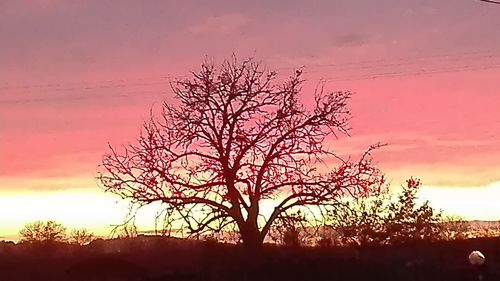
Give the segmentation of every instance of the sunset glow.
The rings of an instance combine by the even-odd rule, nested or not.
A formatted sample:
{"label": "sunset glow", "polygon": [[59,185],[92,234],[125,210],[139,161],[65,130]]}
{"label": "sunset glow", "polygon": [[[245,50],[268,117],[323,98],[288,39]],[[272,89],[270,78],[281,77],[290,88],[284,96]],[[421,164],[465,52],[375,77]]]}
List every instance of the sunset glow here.
{"label": "sunset glow", "polygon": [[[317,1],[305,7],[302,1],[191,1],[164,1],[156,5],[134,1],[55,1],[1,1],[0,9],[0,239],[16,239],[18,231],[29,221],[55,219],[69,228],[85,227],[100,235],[108,235],[112,225],[121,223],[127,213],[127,202],[102,190],[95,178],[104,153],[108,152],[108,143],[118,147],[134,142],[151,110],[157,110],[163,101],[173,101],[168,81],[189,75],[205,58],[218,62],[234,53],[239,57],[254,57],[284,77],[303,65],[306,81],[301,100],[307,105],[311,103],[314,89],[322,80],[327,90],[349,90],[355,93],[349,106],[352,113],[350,137],[328,140],[327,145],[343,155],[359,153],[368,146],[379,142],[388,144],[374,153],[374,159],[396,189],[410,176],[420,178],[423,184],[420,195],[439,210],[471,220],[500,220],[500,112],[500,8],[470,0],[412,1],[387,0],[381,1]],[[154,206],[143,211],[136,222],[141,230],[154,229],[154,215],[157,210]]]}

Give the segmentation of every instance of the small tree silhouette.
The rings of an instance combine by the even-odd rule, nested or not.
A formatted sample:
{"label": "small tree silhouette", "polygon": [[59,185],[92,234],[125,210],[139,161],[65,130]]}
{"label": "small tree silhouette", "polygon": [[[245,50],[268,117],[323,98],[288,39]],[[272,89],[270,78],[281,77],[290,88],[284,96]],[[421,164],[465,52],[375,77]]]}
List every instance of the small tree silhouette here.
{"label": "small tree silhouette", "polygon": [[295,212],[297,213],[288,214],[284,216],[280,216],[276,221],[270,235],[273,240],[278,243],[286,246],[297,247],[303,245],[303,238],[304,234],[308,231],[306,228],[308,224],[305,216],[300,212]]}
{"label": "small tree silhouette", "polygon": [[65,242],[67,238],[66,235],[66,228],[61,224],[51,220],[52,221],[38,221],[31,223],[27,224],[20,232],[20,242]]}
{"label": "small tree silhouette", "polygon": [[74,229],[70,232],[68,241],[71,243],[81,245],[86,245],[92,242],[95,238],[94,234],[88,231],[87,229],[82,228],[80,229]]}
{"label": "small tree silhouette", "polygon": [[417,240],[434,240],[438,239],[440,235],[441,219],[441,212],[433,209],[426,200],[421,206],[417,205],[417,193],[421,185],[420,180],[411,178],[407,182],[397,200],[392,202],[389,206],[389,215],[386,219],[385,223],[390,239],[392,243],[399,243]]}
{"label": "small tree silhouette", "polygon": [[[110,146],[111,152],[104,157],[98,178],[106,190],[115,193],[137,205],[143,205],[158,202],[163,203],[170,222],[195,234],[208,231],[220,231],[226,228],[237,229],[244,244],[249,247],[260,247],[276,219],[299,210],[306,212],[312,208],[324,210],[338,206],[339,198],[348,193],[355,196],[377,190],[385,179],[372,164],[370,152],[378,146],[371,147],[356,161],[351,161],[351,157],[341,158],[322,145],[327,137],[347,133],[349,114],[346,104],[352,93],[345,91],[325,92],[321,86],[311,96],[314,105],[309,109],[298,100],[303,82],[302,71],[298,70],[281,84],[276,83],[276,73],[265,69],[251,59],[239,63],[234,59],[224,62],[218,70],[213,64],[203,64],[200,71],[193,73],[193,78],[172,82],[171,86],[177,100],[176,104],[164,103],[161,115],[146,122],[137,144],[129,146],[120,152]],[[264,201],[276,203],[270,213],[265,216],[261,210]],[[329,161],[332,168],[325,170],[318,169],[317,164]]]}
{"label": "small tree silhouette", "polygon": [[441,237],[442,220],[441,213],[432,208],[427,201],[420,205],[417,204],[417,193],[421,185],[420,180],[411,178],[407,181],[400,194],[396,196],[383,192],[373,197],[364,198],[360,198],[350,203],[350,208],[340,214],[335,214],[335,226],[340,235],[341,243],[348,244],[362,245],[375,244],[396,244],[419,240],[435,240]]}

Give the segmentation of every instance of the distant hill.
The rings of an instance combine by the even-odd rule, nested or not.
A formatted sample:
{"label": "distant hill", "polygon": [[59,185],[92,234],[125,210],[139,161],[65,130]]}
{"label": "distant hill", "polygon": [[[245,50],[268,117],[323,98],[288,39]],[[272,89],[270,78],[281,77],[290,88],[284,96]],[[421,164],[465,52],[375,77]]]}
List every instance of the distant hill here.
{"label": "distant hill", "polygon": [[474,220],[470,221],[466,221],[471,224],[472,227],[485,228],[491,228],[500,229],[500,221],[491,221],[477,220]]}

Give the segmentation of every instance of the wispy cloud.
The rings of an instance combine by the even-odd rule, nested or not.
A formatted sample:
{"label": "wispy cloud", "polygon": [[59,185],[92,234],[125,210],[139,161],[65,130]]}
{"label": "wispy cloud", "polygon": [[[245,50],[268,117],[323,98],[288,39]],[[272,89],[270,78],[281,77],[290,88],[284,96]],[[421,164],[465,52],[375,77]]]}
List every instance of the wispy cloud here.
{"label": "wispy cloud", "polygon": [[350,34],[341,35],[334,38],[334,46],[339,47],[355,47],[364,45],[366,42],[366,37],[359,33],[348,33]]}
{"label": "wispy cloud", "polygon": [[207,17],[204,21],[193,26],[189,27],[189,31],[194,34],[208,34],[225,35],[234,32],[243,27],[248,23],[248,19],[241,14],[228,14],[224,15]]}

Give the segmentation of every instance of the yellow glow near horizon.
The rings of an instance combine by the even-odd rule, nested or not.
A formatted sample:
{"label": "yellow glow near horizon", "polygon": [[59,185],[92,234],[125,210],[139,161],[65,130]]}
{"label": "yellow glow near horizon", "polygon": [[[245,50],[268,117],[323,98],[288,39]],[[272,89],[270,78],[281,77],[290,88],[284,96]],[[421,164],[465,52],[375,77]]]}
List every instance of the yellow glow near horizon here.
{"label": "yellow glow near horizon", "polygon": [[[108,194],[99,190],[79,189],[66,189],[64,190],[42,191],[27,191],[20,193],[0,193],[0,239],[16,240],[19,231],[26,224],[38,220],[55,220],[70,228],[86,228],[101,236],[109,235],[113,225],[122,223],[128,211],[127,202],[112,194]],[[455,187],[423,186],[419,193],[420,200],[429,200],[432,207],[444,210],[444,214],[457,215],[469,220],[500,220],[500,205],[498,201],[500,197],[500,181],[483,187],[465,187],[461,188]],[[140,230],[154,230],[155,218],[158,209],[158,205],[142,209],[138,214],[136,224]],[[274,206],[273,202],[264,202],[263,212],[270,212]]]}
{"label": "yellow glow near horizon", "polygon": [[496,182],[485,186],[475,187],[454,187],[432,186],[423,186],[419,193],[420,200],[429,200],[430,204],[435,208],[442,209],[445,214],[453,215],[457,215],[467,220],[500,220],[500,182]]}
{"label": "yellow glow near horizon", "polygon": [[81,189],[79,190],[62,190],[16,193],[6,193],[0,195],[0,236],[9,239],[15,239],[19,231],[25,224],[39,220],[55,220],[70,228],[87,228],[92,230],[98,235],[104,235],[109,234],[110,225],[119,223],[123,218],[126,211],[126,204],[118,202],[116,197],[100,192],[90,191]]}

